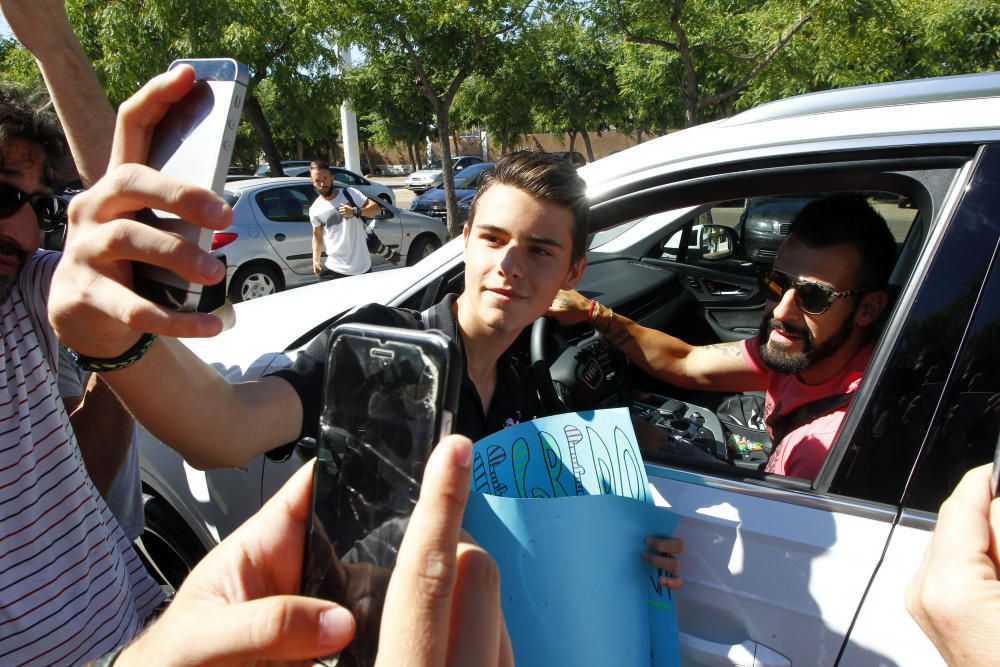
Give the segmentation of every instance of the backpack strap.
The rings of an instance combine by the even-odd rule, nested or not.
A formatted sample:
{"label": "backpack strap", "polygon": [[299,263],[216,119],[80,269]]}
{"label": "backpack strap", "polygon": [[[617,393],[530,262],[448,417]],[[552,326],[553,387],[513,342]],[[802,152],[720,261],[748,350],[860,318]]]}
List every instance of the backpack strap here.
{"label": "backpack strap", "polygon": [[767,421],[770,428],[772,441],[776,448],[787,434],[821,416],[835,411],[847,405],[854,394],[851,392],[825,397],[806,403],[786,414],[775,417],[769,417]]}

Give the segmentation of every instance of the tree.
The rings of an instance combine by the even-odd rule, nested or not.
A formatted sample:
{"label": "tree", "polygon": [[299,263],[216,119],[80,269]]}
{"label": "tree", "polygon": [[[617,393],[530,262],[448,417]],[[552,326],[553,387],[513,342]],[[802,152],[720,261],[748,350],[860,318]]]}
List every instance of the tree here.
{"label": "tree", "polygon": [[416,170],[423,161],[419,159],[419,146],[428,136],[433,109],[424,95],[420,92],[413,75],[410,71],[408,57],[399,51],[379,50],[368,54],[364,63],[352,68],[345,73],[348,94],[359,117],[359,122],[366,127],[376,145],[388,148],[401,141],[407,145],[411,164]]}
{"label": "tree", "polygon": [[598,23],[634,44],[647,45],[667,52],[675,83],[681,91],[684,125],[690,126],[708,117],[727,115],[735,106],[736,97],[750,85],[809,24],[824,23],[842,29],[873,15],[892,0],[861,2],[854,0],[669,0],[659,3],[650,3],[643,0],[594,0],[591,5],[591,17]]}
{"label": "tree", "polygon": [[462,83],[474,72],[491,73],[502,56],[506,45],[529,20],[530,0],[519,0],[515,5],[499,0],[481,0],[472,4],[462,0],[347,0],[337,6],[343,10],[340,26],[350,41],[361,46],[369,55],[381,50],[404,54],[420,91],[431,104],[441,148],[450,235],[461,233],[451,165],[449,112]]}
{"label": "tree", "polygon": [[330,28],[328,5],[317,0],[126,0],[108,3],[95,3],[88,0],[68,0],[68,12],[99,74],[103,75],[109,96],[114,103],[124,100],[152,75],[164,70],[171,60],[182,57],[213,57],[224,54],[248,65],[250,78],[244,109],[245,117],[253,128],[274,173],[280,174],[281,155],[258,95],[258,89],[264,81],[270,80],[279,98],[302,99],[312,87],[320,86],[330,98],[336,99],[334,68],[338,58],[326,38]]}
{"label": "tree", "polygon": [[614,40],[603,34],[592,24],[576,17],[557,15],[541,28],[540,51],[541,55],[537,77],[544,94],[536,99],[535,110],[541,125],[551,131],[570,134],[570,151],[574,148],[574,140],[577,133],[583,138],[589,161],[595,160],[588,130],[608,127],[618,114],[620,92],[611,63],[614,58]]}
{"label": "tree", "polygon": [[538,75],[541,63],[539,31],[533,26],[509,43],[505,56],[490,74],[472,73],[456,95],[452,116],[464,127],[480,126],[486,129],[493,143],[499,146],[501,154],[513,150],[524,136],[535,129],[532,111],[535,104],[550,94],[541,83]]}

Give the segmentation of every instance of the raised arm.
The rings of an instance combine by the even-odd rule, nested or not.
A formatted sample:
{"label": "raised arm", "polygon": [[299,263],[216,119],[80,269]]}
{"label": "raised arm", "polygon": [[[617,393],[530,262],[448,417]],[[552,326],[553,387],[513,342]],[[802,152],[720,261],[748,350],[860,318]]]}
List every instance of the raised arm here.
{"label": "raised arm", "polygon": [[744,391],[765,388],[765,384],[744,359],[738,341],[705,346],[694,346],[660,331],[643,326],[572,290],[560,290],[547,314],[566,324],[576,324],[588,321],[614,345],[620,349],[645,372],[681,388],[720,391]]}
{"label": "raised arm", "polygon": [[230,224],[232,209],[214,193],[165,176],[145,166],[151,130],[173,102],[179,100],[194,84],[194,71],[183,66],[155,78],[120,108],[109,174],[71,203],[69,221],[72,239],[54,275],[49,300],[49,319],[62,341],[78,353],[94,359],[115,360],[134,348],[145,332],[161,335],[133,366],[101,375],[140,422],[194,465],[204,467],[240,465],[257,454],[295,439],[301,429],[302,411],[297,395],[287,382],[274,378],[234,386],[172,337],[213,336],[221,330],[221,320],[214,315],[171,311],[145,300],[132,291],[131,261],[138,260],[163,267],[197,283],[212,284],[224,278],[224,268],[214,257],[183,239],[129,219],[131,212],[146,207],[171,211],[187,221],[217,230]]}
{"label": "raised arm", "polygon": [[0,0],[3,13],[15,36],[34,56],[44,79],[67,138],[76,165],[83,183],[88,186],[97,181],[107,169],[115,126],[115,114],[87,57],[69,22],[63,0]]}

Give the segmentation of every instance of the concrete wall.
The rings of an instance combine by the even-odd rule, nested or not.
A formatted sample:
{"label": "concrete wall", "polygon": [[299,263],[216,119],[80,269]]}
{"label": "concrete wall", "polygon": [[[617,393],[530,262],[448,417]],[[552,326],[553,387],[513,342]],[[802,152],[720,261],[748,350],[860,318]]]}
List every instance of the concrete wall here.
{"label": "concrete wall", "polygon": [[[372,149],[367,154],[371,165],[378,170],[381,165],[384,173],[406,174],[410,172],[409,159],[405,145],[400,144],[390,149]],[[636,144],[633,138],[616,131],[610,131],[599,134],[595,132],[589,134],[595,159],[599,159],[613,153]],[[548,133],[528,134],[516,148],[520,149],[554,151],[570,151],[568,134],[558,135]],[[481,155],[481,149],[478,138],[460,138],[458,151],[452,146],[452,155]],[[589,161],[585,143],[578,134],[572,149],[578,151]],[[494,160],[500,156],[499,146],[490,144],[489,159]],[[440,143],[434,142],[435,155],[440,156]],[[421,147],[421,159],[424,158],[425,148]]]}

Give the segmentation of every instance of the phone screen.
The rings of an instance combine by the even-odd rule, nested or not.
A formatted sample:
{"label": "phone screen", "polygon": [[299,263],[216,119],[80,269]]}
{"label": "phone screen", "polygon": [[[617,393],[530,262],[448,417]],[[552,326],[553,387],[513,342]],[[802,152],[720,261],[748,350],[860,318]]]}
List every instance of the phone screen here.
{"label": "phone screen", "polygon": [[[174,61],[169,69],[185,64],[195,67],[196,82],[188,94],[171,106],[155,128],[149,150],[148,165],[163,173],[221,194],[223,190],[243,105],[248,71],[244,66],[231,59],[193,59]],[[136,272],[136,291],[157,303],[180,310],[210,310],[222,303],[202,304],[202,286],[184,281],[170,271],[139,263]],[[211,247],[212,231],[186,222],[166,210],[146,210],[139,215],[141,221],[181,236],[207,250]],[[224,300],[224,284],[221,293]]]}
{"label": "phone screen", "polygon": [[319,442],[312,492],[312,513],[303,566],[303,594],[335,601],[353,611],[358,626],[354,642],[336,658],[326,659],[324,664],[349,665],[373,664],[386,586],[410,515],[417,500],[424,467],[434,444],[450,431],[458,392],[456,352],[453,343],[437,331],[412,331],[360,325],[344,325],[333,332],[329,348]]}

